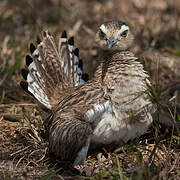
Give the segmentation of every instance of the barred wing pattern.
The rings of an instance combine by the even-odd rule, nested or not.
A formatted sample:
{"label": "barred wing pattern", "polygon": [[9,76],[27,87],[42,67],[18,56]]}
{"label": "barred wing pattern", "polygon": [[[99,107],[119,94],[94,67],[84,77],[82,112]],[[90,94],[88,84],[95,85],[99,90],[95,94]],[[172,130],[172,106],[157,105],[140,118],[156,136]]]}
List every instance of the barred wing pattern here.
{"label": "barred wing pattern", "polygon": [[79,58],[79,52],[78,48],[74,48],[74,40],[72,36],[68,41],[67,36],[65,31],[64,31],[59,41],[59,45],[57,49],[54,39],[48,31],[44,31],[42,34],[42,41],[38,36],[37,41],[37,48],[32,42],[30,45],[30,49],[31,55],[26,55],[26,64],[28,69],[22,69],[22,74],[25,80],[20,83],[21,87],[47,108],[51,109],[58,103],[62,96],[63,90],[72,87],[80,85],[85,83],[82,76],[86,77],[88,76],[82,73],[82,62]]}

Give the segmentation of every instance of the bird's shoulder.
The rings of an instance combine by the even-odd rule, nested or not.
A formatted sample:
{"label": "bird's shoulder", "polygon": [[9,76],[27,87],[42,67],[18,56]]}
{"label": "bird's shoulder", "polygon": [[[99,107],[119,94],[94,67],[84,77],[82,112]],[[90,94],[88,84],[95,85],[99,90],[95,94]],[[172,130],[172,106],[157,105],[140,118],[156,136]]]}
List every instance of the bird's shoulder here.
{"label": "bird's shoulder", "polygon": [[[87,112],[92,109],[97,107],[99,104],[100,106],[102,105],[108,101],[107,97],[105,97],[105,94],[103,89],[99,83],[98,81],[92,80],[80,86],[73,88],[72,88],[66,92],[59,102],[54,108],[52,111],[53,111],[53,114],[59,113],[64,109],[68,109],[68,108],[72,110],[71,112],[73,116],[78,114],[81,115],[82,118],[86,118],[85,116],[86,112]],[[101,111],[100,109],[102,108],[98,109]]]}

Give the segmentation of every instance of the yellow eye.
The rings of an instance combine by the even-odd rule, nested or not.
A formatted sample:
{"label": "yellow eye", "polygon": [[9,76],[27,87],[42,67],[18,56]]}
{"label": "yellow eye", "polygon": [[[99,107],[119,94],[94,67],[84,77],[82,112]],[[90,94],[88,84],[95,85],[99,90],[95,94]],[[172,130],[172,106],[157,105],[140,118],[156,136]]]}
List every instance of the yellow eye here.
{"label": "yellow eye", "polygon": [[128,30],[126,30],[120,35],[125,38],[127,35]]}
{"label": "yellow eye", "polygon": [[106,34],[100,29],[99,31],[99,35],[100,39],[105,39]]}

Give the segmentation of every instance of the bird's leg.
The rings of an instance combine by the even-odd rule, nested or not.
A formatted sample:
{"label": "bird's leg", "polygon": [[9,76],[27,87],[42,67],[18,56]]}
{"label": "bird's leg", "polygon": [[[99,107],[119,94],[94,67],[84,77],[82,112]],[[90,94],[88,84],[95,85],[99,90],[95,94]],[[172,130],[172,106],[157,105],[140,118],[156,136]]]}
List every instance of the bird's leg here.
{"label": "bird's leg", "polygon": [[90,138],[89,136],[84,147],[82,147],[82,148],[78,153],[73,165],[74,165],[74,166],[78,164],[79,165],[84,165],[87,154],[89,148],[90,142]]}

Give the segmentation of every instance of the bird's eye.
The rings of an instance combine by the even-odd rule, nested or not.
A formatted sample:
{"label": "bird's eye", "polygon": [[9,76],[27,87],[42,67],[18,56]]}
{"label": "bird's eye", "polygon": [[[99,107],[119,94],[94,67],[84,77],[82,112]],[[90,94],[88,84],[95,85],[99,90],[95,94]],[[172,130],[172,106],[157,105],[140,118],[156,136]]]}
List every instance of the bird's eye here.
{"label": "bird's eye", "polygon": [[127,36],[128,30],[126,30],[120,35],[125,38]]}
{"label": "bird's eye", "polygon": [[99,31],[99,35],[100,39],[105,39],[106,34],[100,29]]}

